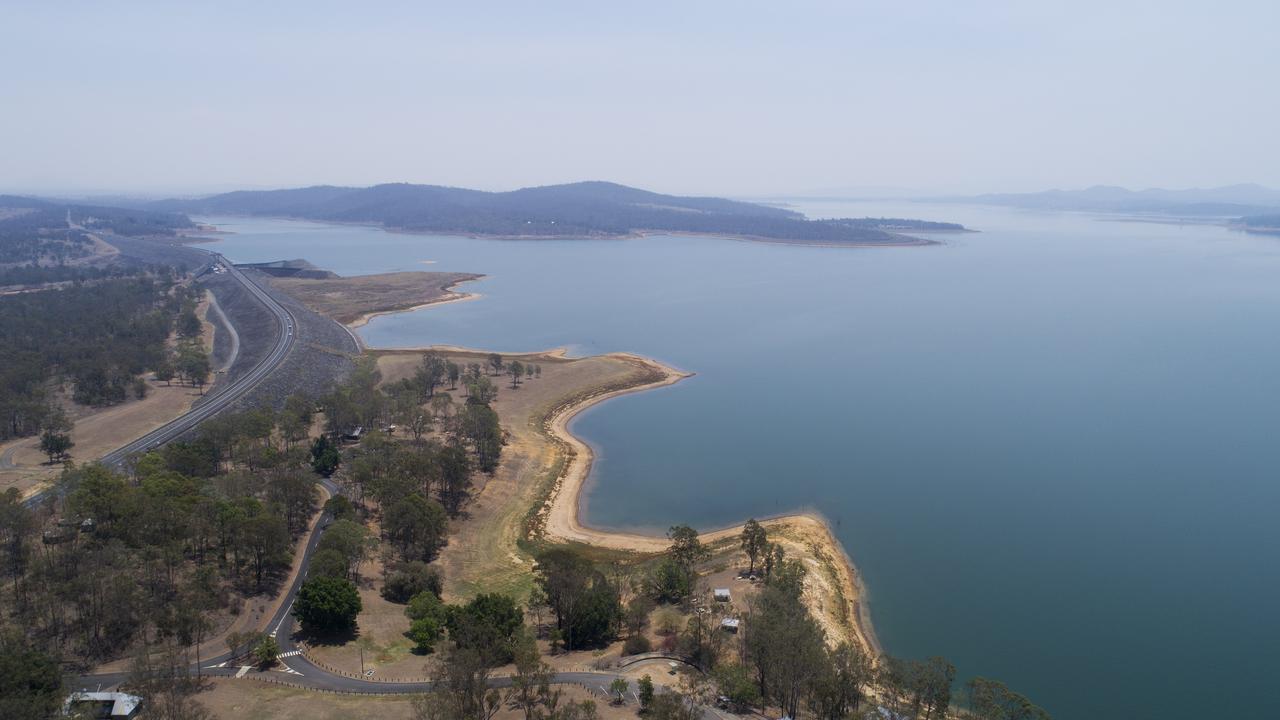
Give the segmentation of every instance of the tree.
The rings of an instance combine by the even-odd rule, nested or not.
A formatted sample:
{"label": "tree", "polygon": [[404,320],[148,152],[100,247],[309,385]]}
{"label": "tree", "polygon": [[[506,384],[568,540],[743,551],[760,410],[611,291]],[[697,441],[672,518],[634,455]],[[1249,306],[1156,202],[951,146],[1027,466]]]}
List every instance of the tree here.
{"label": "tree", "polygon": [[677,562],[674,558],[668,556],[663,558],[655,568],[649,578],[649,590],[655,600],[660,602],[681,603],[691,595],[693,590],[693,580],[692,573]]}
{"label": "tree", "polygon": [[414,651],[419,654],[428,654],[433,652],[435,643],[440,639],[442,628],[441,624],[434,618],[427,617],[412,621],[408,635],[410,639],[414,641],[415,645]]}
{"label": "tree", "polygon": [[362,610],[362,603],[354,583],[345,579],[320,576],[307,579],[302,585],[297,595],[292,613],[306,631],[313,633],[327,633],[351,630],[355,627],[357,615]]}
{"label": "tree", "polygon": [[425,396],[430,397],[434,395],[436,388],[440,386],[448,375],[448,369],[445,361],[438,353],[428,352],[423,355],[422,361],[415,374],[415,381]]}
{"label": "tree", "polygon": [[337,469],[341,462],[341,455],[335,444],[325,435],[321,435],[313,442],[310,453],[312,470],[325,477],[330,477]]}
{"label": "tree", "polygon": [[768,545],[767,531],[753,518],[747,521],[741,535],[741,546],[744,552],[749,556],[750,562],[749,573],[753,575],[757,559],[763,555]]}
{"label": "tree", "polygon": [[63,698],[62,685],[62,674],[57,659],[32,646],[19,634],[6,632],[0,639],[0,717],[11,718],[54,718],[58,712]]}
{"label": "tree", "polygon": [[438,503],[413,492],[402,500],[392,505],[384,514],[383,530],[405,560],[431,561],[446,542],[448,521],[444,508]]}
{"label": "tree", "polygon": [[452,361],[446,361],[446,371],[451,390],[457,389],[456,388],[461,375],[461,369],[459,365]]}
{"label": "tree", "polygon": [[504,362],[502,356],[497,353],[490,353],[487,359],[489,367],[492,369],[492,374],[498,374],[502,372],[504,367]]}
{"label": "tree", "polygon": [[1011,690],[1007,686],[1000,682],[980,677],[976,677],[967,684],[970,710],[975,717],[981,720],[1051,720],[1050,715],[1043,709],[1035,705],[1027,698]]}
{"label": "tree", "polygon": [[942,657],[934,657],[924,661],[907,660],[889,657],[883,662],[877,680],[881,693],[894,711],[927,720],[940,720],[944,717],[951,700],[951,687],[954,681],[955,667]]}
{"label": "tree", "polygon": [[253,648],[252,655],[256,664],[260,667],[265,668],[275,664],[280,651],[279,646],[275,638],[269,635],[265,635]]}
{"label": "tree", "polygon": [[524,374],[524,366],[519,360],[513,360],[506,370],[511,377],[512,385],[512,389],[516,389],[519,385],[520,381]]}
{"label": "tree", "polygon": [[290,541],[286,520],[275,513],[259,508],[257,513],[243,521],[240,536],[245,549],[251,557],[255,574],[255,587],[261,588],[263,573],[267,566],[286,556]]}
{"label": "tree", "polygon": [[368,557],[374,541],[369,530],[362,525],[351,520],[343,520],[334,521],[324,532],[317,546],[317,552],[324,551],[336,553],[343,561],[343,571],[341,577],[359,580],[359,567]]}
{"label": "tree", "polygon": [[433,692],[418,696],[414,702],[414,715],[417,720],[490,720],[501,708],[501,695],[498,690],[489,688],[490,665],[477,650],[470,648],[460,648],[448,654],[444,662],[438,665],[432,680]]}
{"label": "tree", "polygon": [[825,661],[825,644],[823,632],[798,598],[772,587],[766,587],[751,600],[743,640],[747,661],[756,673],[756,679],[763,696],[777,704],[787,716],[795,718],[807,684],[819,671]]}
{"label": "tree", "polygon": [[654,684],[650,675],[646,674],[639,679],[637,683],[637,693],[640,706],[640,712],[644,713],[648,711],[652,705],[655,693]]}
{"label": "tree", "polygon": [[700,542],[697,531],[686,525],[672,526],[667,534],[672,543],[668,553],[678,564],[687,569],[691,569],[696,563],[708,557],[710,553]]}
{"label": "tree", "polygon": [[443,624],[449,619],[449,607],[443,603],[436,592],[425,590],[411,598],[405,610],[406,616],[415,621],[421,619],[428,618],[436,620]]}
{"label": "tree", "polygon": [[865,695],[865,688],[873,678],[870,660],[855,646],[843,643],[827,653],[827,661],[815,675],[811,682],[809,705],[811,709],[820,720],[842,720],[858,709]]}
{"label": "tree", "polygon": [[681,693],[673,691],[655,695],[650,705],[647,715],[654,720],[701,720],[703,710],[689,698]]}
{"label": "tree", "polygon": [[553,717],[561,695],[560,690],[552,690],[551,685],[555,674],[553,668],[541,660],[536,640],[526,627],[515,638],[513,644],[513,659],[516,671],[511,680],[511,688],[507,694],[507,702],[513,707],[522,711],[526,720],[540,720]]}
{"label": "tree", "polygon": [[478,595],[465,605],[454,609],[449,613],[447,624],[450,636],[459,649],[471,649],[477,651],[484,662],[490,667],[498,667],[511,661],[513,656],[513,642],[523,625],[523,614],[509,596],[493,593]]}
{"label": "tree", "polygon": [[551,548],[537,557],[536,578],[556,619],[567,650],[598,645],[615,637],[622,617],[622,607],[618,589],[587,560],[569,548]]}
{"label": "tree", "polygon": [[442,582],[439,572],[422,561],[409,561],[397,565],[385,578],[381,593],[382,597],[391,602],[406,603],[419,594],[428,591],[438,596],[442,591]]}
{"label": "tree", "polygon": [[715,668],[712,676],[720,695],[728,699],[733,711],[738,714],[742,714],[750,708],[758,706],[761,700],[760,691],[747,668],[741,665],[733,664],[726,664]]}
{"label": "tree", "polygon": [[629,688],[629,683],[625,678],[617,677],[609,684],[609,692],[613,699],[613,704],[618,705],[623,704],[625,695]]}
{"label": "tree", "polygon": [[334,521],[345,520],[355,520],[356,516],[356,511],[355,507],[348,498],[342,495],[332,495],[325,503],[323,509]]}
{"label": "tree", "polygon": [[41,451],[48,456],[50,465],[57,460],[65,459],[74,443],[68,434],[56,432],[51,429],[46,429],[42,434],[40,440]]}
{"label": "tree", "polygon": [[41,451],[47,455],[51,464],[56,460],[65,458],[73,444],[70,435],[73,426],[62,407],[54,406],[48,412],[42,424],[44,429],[41,436],[40,445]]}

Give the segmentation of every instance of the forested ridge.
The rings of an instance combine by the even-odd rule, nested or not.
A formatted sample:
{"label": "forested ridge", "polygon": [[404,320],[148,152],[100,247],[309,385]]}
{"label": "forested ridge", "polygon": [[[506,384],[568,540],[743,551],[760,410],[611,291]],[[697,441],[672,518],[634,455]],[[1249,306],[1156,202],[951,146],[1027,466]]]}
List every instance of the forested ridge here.
{"label": "forested ridge", "polygon": [[903,238],[886,231],[881,220],[812,221],[791,210],[712,197],[684,197],[660,194],[605,182],[583,182],[572,184],[526,188],[505,193],[426,185],[390,184],[361,188],[323,186],[275,191],[242,191],[193,200],[166,200],[147,205],[149,209],[194,213],[220,213],[303,218],[323,221],[378,223],[387,227],[422,232],[476,234],[513,237],[596,236],[619,236],[642,231],[720,234],[805,242],[840,243],[899,243]]}

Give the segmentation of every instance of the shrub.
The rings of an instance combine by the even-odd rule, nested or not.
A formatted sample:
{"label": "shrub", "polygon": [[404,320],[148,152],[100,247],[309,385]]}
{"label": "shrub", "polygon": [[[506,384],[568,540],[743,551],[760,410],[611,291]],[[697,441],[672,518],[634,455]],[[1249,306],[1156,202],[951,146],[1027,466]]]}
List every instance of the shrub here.
{"label": "shrub", "polygon": [[632,635],[625,641],[623,649],[623,655],[633,655],[650,652],[652,648],[651,643],[648,638],[642,635]]}
{"label": "shrub", "polygon": [[416,561],[399,564],[385,579],[381,592],[382,597],[390,602],[406,603],[419,594],[428,591],[438,596],[442,590],[442,582],[439,572],[425,563]]}

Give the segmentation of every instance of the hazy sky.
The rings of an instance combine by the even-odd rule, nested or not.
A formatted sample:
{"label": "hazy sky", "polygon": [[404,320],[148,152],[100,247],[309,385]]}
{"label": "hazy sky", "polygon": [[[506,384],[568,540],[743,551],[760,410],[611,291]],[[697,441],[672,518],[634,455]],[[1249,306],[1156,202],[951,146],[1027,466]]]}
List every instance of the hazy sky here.
{"label": "hazy sky", "polygon": [[405,181],[500,189],[585,179],[608,179],[658,190],[746,196],[905,187],[934,192],[1038,189],[1106,184],[1179,187],[1254,182],[1280,187],[1280,0],[1159,1],[861,2],[377,2],[64,2],[0,0],[0,191],[196,193],[236,188]]}

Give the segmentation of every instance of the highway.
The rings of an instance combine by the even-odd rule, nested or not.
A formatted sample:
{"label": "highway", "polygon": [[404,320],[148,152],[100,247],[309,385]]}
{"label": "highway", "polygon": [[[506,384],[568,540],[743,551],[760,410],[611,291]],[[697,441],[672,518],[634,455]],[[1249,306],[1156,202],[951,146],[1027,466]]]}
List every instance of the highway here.
{"label": "highway", "polygon": [[187,413],[133,441],[103,456],[100,460],[103,464],[119,468],[130,455],[160,446],[182,435],[243,397],[282,363],[295,342],[294,331],[296,323],[290,311],[278,302],[254,281],[217,253],[210,253],[213,262],[226,269],[227,273],[239,282],[276,317],[279,327],[277,341],[268,355],[248,372],[229,384],[215,389]]}

